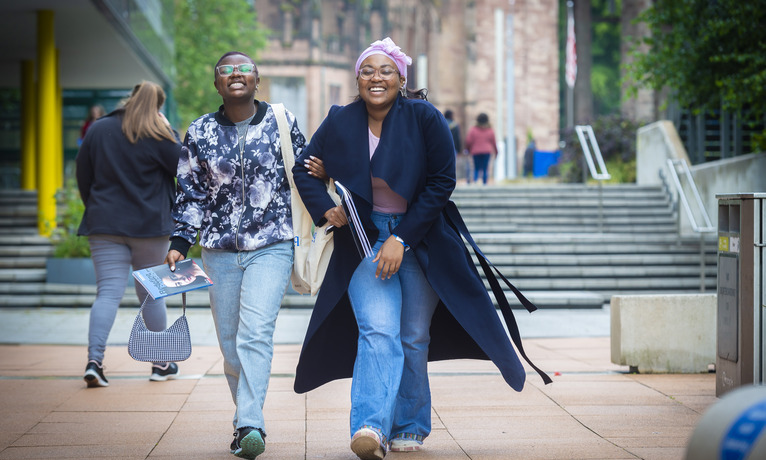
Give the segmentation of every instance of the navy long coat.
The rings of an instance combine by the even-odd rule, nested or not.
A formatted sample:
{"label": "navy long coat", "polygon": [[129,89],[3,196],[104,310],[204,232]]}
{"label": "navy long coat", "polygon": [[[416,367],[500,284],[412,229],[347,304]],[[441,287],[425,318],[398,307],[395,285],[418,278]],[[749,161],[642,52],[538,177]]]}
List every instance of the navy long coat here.
{"label": "navy long coat", "polygon": [[[455,186],[454,146],[447,122],[439,111],[426,101],[406,99],[399,96],[384,120],[380,141],[373,158],[369,157],[367,112],[364,102],[359,100],[345,106],[333,106],[293,169],[296,186],[315,224],[322,225],[325,211],[334,206],[322,181],[308,174],[302,160],[312,155],[323,160],[327,174],[350,190],[370,241],[375,241],[378,233],[370,218],[372,207],[371,174],[385,180],[392,189],[408,201],[407,214],[393,231],[411,247],[427,278],[440,299],[430,329],[429,360],[466,358],[491,359],[499,369],[507,383],[519,392],[525,383],[525,372],[483,283],[458,232],[452,225],[444,210],[450,205],[449,198]],[[334,249],[322,287],[319,292],[298,362],[294,387],[296,392],[303,393],[336,379],[351,377],[357,350],[358,329],[346,291],[353,273],[361,260],[347,225],[334,231]]]}

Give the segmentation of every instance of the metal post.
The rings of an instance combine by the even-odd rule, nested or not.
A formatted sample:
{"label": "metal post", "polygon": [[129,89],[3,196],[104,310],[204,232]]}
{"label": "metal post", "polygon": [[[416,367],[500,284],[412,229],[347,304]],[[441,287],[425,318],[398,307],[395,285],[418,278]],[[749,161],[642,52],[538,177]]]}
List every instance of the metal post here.
{"label": "metal post", "polygon": [[700,292],[703,293],[705,292],[705,275],[706,263],[705,258],[704,237],[704,233],[699,233],[700,243]]}
{"label": "metal post", "polygon": [[598,179],[598,201],[599,217],[598,221],[599,229],[599,233],[603,233],[604,224],[603,197],[602,181]]}

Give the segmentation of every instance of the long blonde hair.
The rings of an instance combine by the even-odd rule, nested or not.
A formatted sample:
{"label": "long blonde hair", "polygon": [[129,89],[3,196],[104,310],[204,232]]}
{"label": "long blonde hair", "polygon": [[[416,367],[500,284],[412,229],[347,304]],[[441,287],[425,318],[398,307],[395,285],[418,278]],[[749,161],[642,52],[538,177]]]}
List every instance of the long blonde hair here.
{"label": "long blonde hair", "polygon": [[122,131],[128,140],[134,144],[142,138],[151,137],[157,140],[167,139],[176,142],[176,137],[165,119],[160,116],[159,111],[165,101],[165,94],[162,88],[154,82],[145,81],[135,87],[130,97],[124,105],[124,115],[122,121]]}

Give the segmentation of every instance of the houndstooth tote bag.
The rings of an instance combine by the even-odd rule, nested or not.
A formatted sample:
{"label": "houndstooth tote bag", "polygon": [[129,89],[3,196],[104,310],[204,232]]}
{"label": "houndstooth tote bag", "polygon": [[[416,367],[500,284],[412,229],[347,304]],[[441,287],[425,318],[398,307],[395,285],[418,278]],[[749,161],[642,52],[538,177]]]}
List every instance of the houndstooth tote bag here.
{"label": "houndstooth tote bag", "polygon": [[188,359],[192,351],[189,327],[185,313],[186,305],[186,293],[182,293],[183,314],[169,327],[162,331],[150,331],[146,326],[142,314],[144,306],[148,297],[143,302],[133,325],[129,338],[128,351],[131,357],[137,361],[154,362],[176,362]]}

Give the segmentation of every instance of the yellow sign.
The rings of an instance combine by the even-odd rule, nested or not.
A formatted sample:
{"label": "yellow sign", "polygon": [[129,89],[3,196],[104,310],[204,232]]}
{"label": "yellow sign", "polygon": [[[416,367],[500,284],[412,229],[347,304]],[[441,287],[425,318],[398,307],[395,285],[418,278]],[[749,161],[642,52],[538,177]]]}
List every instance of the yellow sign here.
{"label": "yellow sign", "polygon": [[729,249],[729,237],[725,236],[719,236],[719,246],[718,248],[719,252],[727,252]]}

